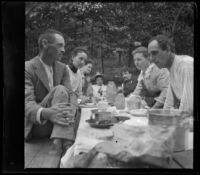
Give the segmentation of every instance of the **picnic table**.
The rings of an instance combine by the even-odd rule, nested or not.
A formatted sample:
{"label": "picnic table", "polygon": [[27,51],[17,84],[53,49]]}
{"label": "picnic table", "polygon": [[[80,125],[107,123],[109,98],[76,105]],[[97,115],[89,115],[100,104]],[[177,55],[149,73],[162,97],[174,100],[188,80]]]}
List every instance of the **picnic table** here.
{"label": "picnic table", "polygon": [[[24,146],[25,150],[24,149],[25,159],[25,168],[58,168],[73,167],[72,163],[71,158],[69,154],[73,154],[74,157],[79,155],[80,152],[87,152],[96,144],[102,142],[101,138],[100,140],[96,139],[96,136],[100,137],[108,137],[111,133],[109,129],[105,129],[101,130],[102,129],[91,128],[86,121],[90,116],[92,108],[81,108],[81,116],[80,123],[78,129],[76,138],[75,143],[67,152],[62,158],[60,154],[55,154],[53,148],[52,143],[50,139],[45,139],[33,140],[29,142],[25,142]],[[190,143],[189,149],[184,151],[178,152],[174,152],[170,167],[173,168],[186,168],[193,169],[193,145],[192,147],[193,141],[193,132],[189,133],[189,138],[188,142]]]}
{"label": "picnic table", "polygon": [[[90,151],[96,144],[103,142],[103,137],[108,137],[112,134],[110,129],[99,129],[90,127],[90,125],[85,121],[90,118],[92,108],[82,108],[81,111],[81,117],[76,139],[74,144],[66,153],[61,159],[60,166],[62,168],[73,168],[73,159],[79,157],[82,152],[86,153]],[[177,169],[187,168],[192,169],[193,167],[193,146],[192,148],[193,140],[193,132],[189,133],[189,138],[188,142],[190,142],[190,146],[189,150],[187,150],[179,152],[174,152],[172,157],[172,161],[170,163],[170,168],[179,168]]]}

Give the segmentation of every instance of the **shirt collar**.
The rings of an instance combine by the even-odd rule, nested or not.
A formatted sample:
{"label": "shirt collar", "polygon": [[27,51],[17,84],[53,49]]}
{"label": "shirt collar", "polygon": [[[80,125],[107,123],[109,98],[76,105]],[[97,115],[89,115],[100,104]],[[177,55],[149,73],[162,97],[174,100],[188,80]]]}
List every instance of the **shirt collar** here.
{"label": "shirt collar", "polygon": [[44,63],[42,59],[41,58],[40,56],[39,59],[43,65],[44,66],[49,68],[52,69],[52,66],[50,66]]}
{"label": "shirt collar", "polygon": [[72,71],[72,72],[77,73],[78,69],[72,64],[70,64],[69,67]]}
{"label": "shirt collar", "polygon": [[169,72],[173,72],[174,68],[176,63],[175,63],[177,59],[176,60],[176,56],[175,54],[173,62],[169,70]]}

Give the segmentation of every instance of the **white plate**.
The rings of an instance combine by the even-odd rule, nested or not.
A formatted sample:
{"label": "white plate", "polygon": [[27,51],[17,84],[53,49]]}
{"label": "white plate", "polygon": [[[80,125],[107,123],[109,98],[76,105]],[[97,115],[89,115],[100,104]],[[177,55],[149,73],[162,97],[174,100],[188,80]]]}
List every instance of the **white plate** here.
{"label": "white plate", "polygon": [[136,116],[143,116],[147,114],[147,110],[145,109],[137,109],[129,111],[130,114]]}

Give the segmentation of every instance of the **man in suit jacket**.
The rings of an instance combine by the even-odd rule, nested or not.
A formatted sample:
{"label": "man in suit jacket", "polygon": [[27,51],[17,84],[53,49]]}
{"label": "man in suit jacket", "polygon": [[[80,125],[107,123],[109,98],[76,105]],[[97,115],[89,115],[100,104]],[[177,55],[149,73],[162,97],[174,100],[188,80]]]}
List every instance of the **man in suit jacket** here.
{"label": "man in suit jacket", "polygon": [[[66,68],[66,65],[58,61],[62,58],[64,51],[65,43],[63,35],[59,32],[55,30],[48,30],[41,34],[38,40],[39,48],[39,54],[35,57],[25,63],[25,141],[29,141],[32,137],[38,138],[49,137],[49,136],[53,139],[55,147],[57,151],[61,151],[65,150],[67,145],[69,146],[73,143],[75,135],[74,127],[74,123],[76,110],[76,100],[73,95],[70,83],[69,74]],[[74,104],[69,106],[69,103]]]}

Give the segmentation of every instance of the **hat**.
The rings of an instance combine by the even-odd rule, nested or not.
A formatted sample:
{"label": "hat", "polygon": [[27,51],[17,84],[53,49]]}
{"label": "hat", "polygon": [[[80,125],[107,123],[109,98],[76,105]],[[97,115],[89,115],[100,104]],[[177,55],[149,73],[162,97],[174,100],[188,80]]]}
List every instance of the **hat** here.
{"label": "hat", "polygon": [[103,78],[103,75],[99,72],[97,72],[94,78],[96,82],[96,79],[99,77]]}

